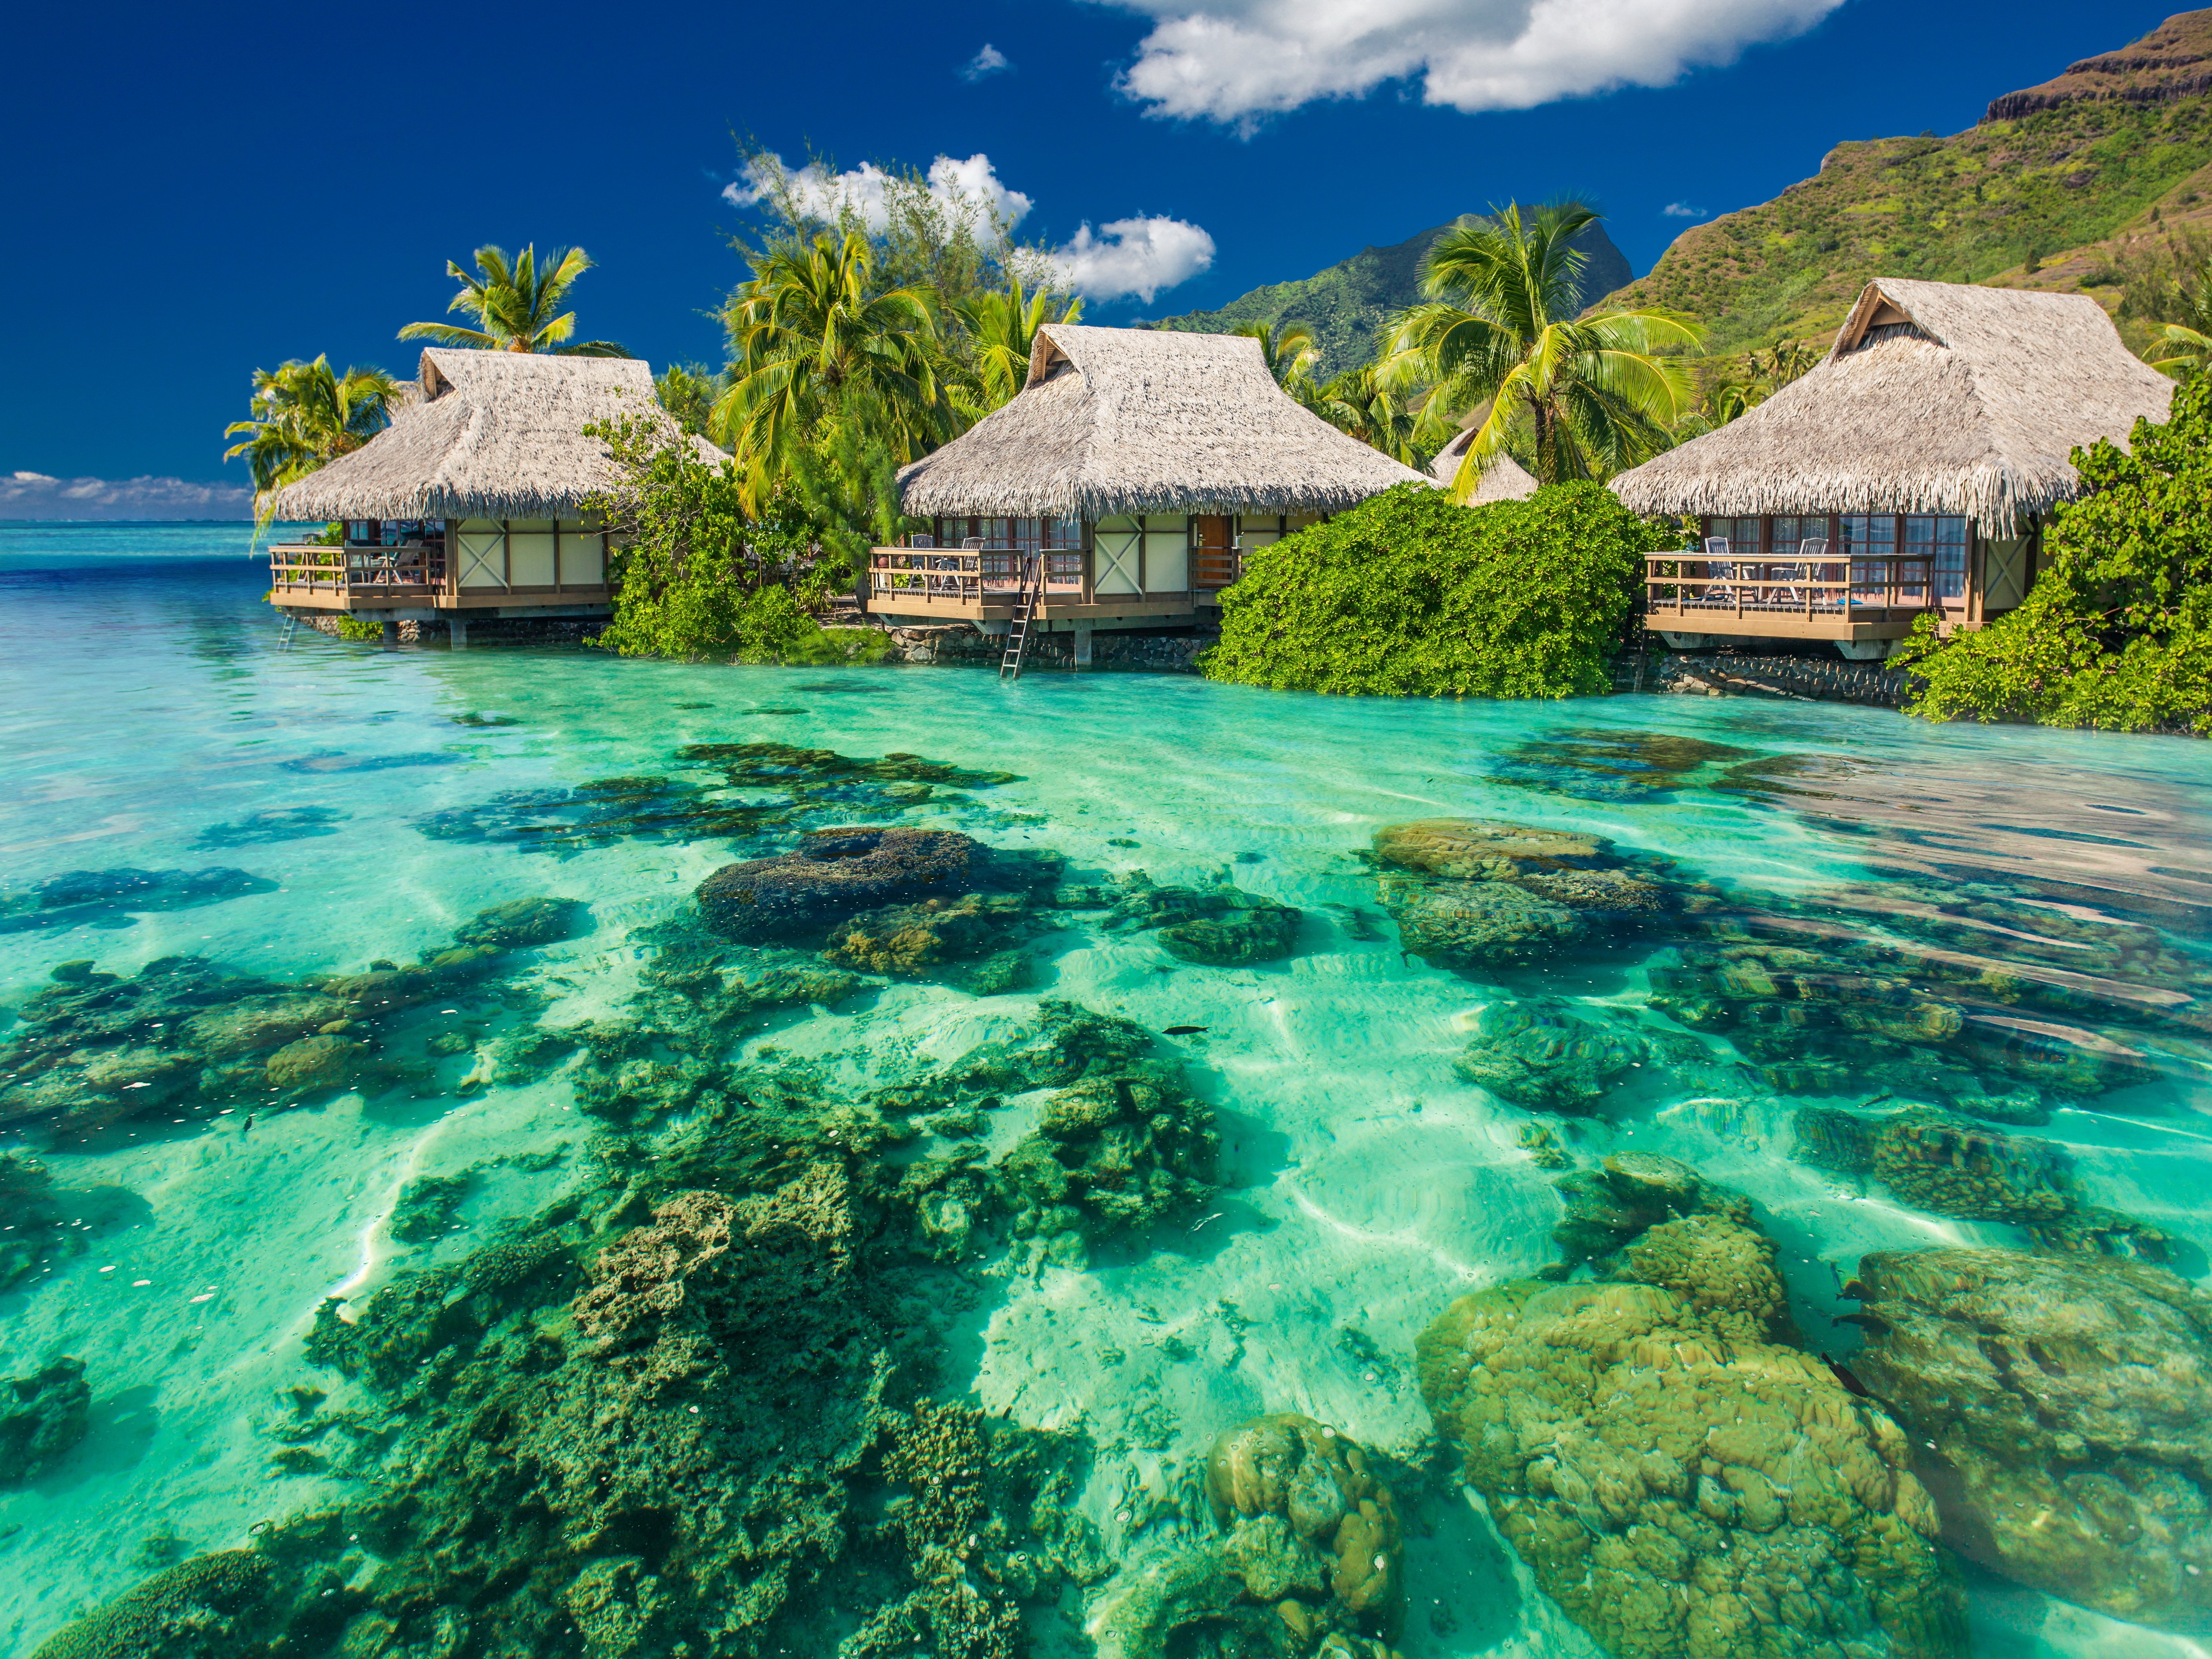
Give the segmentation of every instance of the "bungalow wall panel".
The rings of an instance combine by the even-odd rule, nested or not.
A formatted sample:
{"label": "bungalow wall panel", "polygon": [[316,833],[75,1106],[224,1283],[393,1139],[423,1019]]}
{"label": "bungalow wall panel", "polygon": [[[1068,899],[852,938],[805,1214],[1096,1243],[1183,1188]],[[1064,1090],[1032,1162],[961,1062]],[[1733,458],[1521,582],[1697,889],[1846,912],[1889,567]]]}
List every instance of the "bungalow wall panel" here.
{"label": "bungalow wall panel", "polygon": [[1152,593],[1187,592],[1189,586],[1188,567],[1188,522],[1185,514],[1148,514],[1145,516],[1144,558],[1141,579],[1144,592]]}
{"label": "bungalow wall panel", "polygon": [[2013,609],[2022,602],[2027,584],[2029,538],[1984,540],[1983,610],[1987,614]]}
{"label": "bungalow wall panel", "polygon": [[515,588],[549,587],[554,585],[555,568],[553,521],[515,520],[509,525],[508,576],[509,586]]}
{"label": "bungalow wall panel", "polygon": [[1142,592],[1141,574],[1145,536],[1135,520],[1126,517],[1111,517],[1099,520],[1094,533],[1094,592],[1100,595],[1135,594]]}
{"label": "bungalow wall panel", "polygon": [[497,590],[505,587],[505,531],[500,523],[481,520],[465,520],[455,530],[455,568],[457,586],[464,591]]}
{"label": "bungalow wall panel", "polygon": [[602,536],[597,529],[578,523],[560,523],[560,577],[562,586],[586,586],[603,584],[605,578],[605,564]]}

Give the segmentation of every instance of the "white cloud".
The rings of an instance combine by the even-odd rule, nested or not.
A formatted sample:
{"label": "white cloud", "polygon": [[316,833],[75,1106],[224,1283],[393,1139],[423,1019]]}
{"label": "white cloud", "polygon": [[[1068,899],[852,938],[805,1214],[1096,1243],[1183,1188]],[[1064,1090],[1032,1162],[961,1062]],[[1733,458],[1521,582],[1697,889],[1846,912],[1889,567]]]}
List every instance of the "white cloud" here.
{"label": "white cloud", "polygon": [[1106,222],[1096,234],[1087,222],[1050,257],[1064,284],[1086,297],[1103,301],[1134,296],[1149,302],[1160,289],[1172,287],[1209,268],[1216,248],[1212,235],[1196,225],[1169,217],[1137,217]]}
{"label": "white cloud", "polygon": [[1709,216],[1707,210],[1695,207],[1683,202],[1675,202],[1666,205],[1662,210],[1664,216],[1696,220],[1701,220]]}
{"label": "white cloud", "polygon": [[[1105,222],[1096,230],[1085,221],[1070,241],[1040,252],[1045,279],[1098,301],[1135,296],[1149,302],[1161,289],[1170,288],[1209,268],[1216,249],[1212,235],[1197,225],[1170,217],[1142,216]],[[831,174],[812,162],[795,171],[770,157],[746,163],[740,179],[725,186],[722,197],[737,207],[756,206],[772,196],[780,168],[796,208],[809,217],[833,221],[842,209],[854,212],[871,231],[881,232],[888,223],[890,198],[900,180],[871,163]],[[993,230],[981,210],[986,203],[996,210],[997,223],[1010,231],[1033,210],[1033,198],[1003,184],[987,155],[978,153],[961,161],[939,155],[926,173],[927,192],[949,208],[971,215],[981,232]],[[1027,273],[1034,264],[1029,249],[1008,259]]]}
{"label": "white cloud", "polygon": [[[775,161],[745,162],[741,178],[723,188],[723,198],[735,206],[755,206],[771,196],[776,169],[782,168],[795,205],[809,217],[833,221],[843,208],[851,210],[874,233],[888,226],[890,193],[899,182],[895,176],[866,161],[854,169],[830,174],[815,162],[793,170]],[[994,210],[1000,223],[1011,229],[1030,213],[1034,204],[1030,197],[1005,186],[987,155],[979,152],[961,161],[939,155],[927,171],[927,192],[942,204],[987,222],[986,205]]]}
{"label": "white cloud", "polygon": [[1692,67],[1732,63],[1746,46],[1800,34],[1826,17],[1842,0],[1103,0],[1156,20],[1120,86],[1160,116],[1207,118],[1247,128],[1260,118],[1322,99],[1361,97],[1390,81],[1419,81],[1423,101],[1466,111],[1522,108],[1625,86],[1669,85]]}
{"label": "white cloud", "polygon": [[0,477],[0,518],[41,520],[244,520],[252,517],[252,493],[246,487],[216,483],[195,483],[172,477],[143,476],[118,481],[89,477],[60,478],[33,471],[17,471]]}
{"label": "white cloud", "polygon": [[961,79],[971,84],[996,73],[1009,70],[1013,67],[1010,59],[994,46],[986,42],[974,58],[963,66],[958,72]]}

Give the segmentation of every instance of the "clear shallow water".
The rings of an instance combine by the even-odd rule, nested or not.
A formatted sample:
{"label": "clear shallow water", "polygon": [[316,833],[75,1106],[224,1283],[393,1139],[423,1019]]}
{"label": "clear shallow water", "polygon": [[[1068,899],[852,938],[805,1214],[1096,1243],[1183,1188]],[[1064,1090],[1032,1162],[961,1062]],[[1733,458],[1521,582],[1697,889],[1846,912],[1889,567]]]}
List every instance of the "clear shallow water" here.
{"label": "clear shallow water", "polygon": [[[2211,1231],[2204,1027],[2211,750],[2200,744],[1919,726],[1885,713],[1828,706],[1617,697],[1553,707],[1328,702],[1170,678],[860,672],[617,663],[592,654],[344,646],[304,631],[286,644],[244,559],[68,567],[0,539],[0,695],[9,710],[0,885],[19,896],[68,871],[238,869],[257,879],[213,902],[25,908],[0,933],[0,999],[18,1004],[65,960],[125,977],[165,957],[199,957],[273,981],[424,960],[486,906],[556,895],[586,902],[577,936],[501,959],[489,988],[442,994],[396,1022],[383,1040],[412,1057],[459,1029],[464,1048],[409,1085],[307,1092],[289,1107],[121,1115],[55,1138],[52,1121],[5,1125],[85,1214],[0,1303],[0,1376],[22,1376],[61,1353],[82,1358],[93,1400],[82,1440],[0,1495],[0,1648],[27,1652],[174,1559],[237,1547],[264,1522],[353,1501],[318,1413],[396,1412],[378,1431],[435,1408],[314,1365],[302,1346],[326,1297],[352,1316],[397,1273],[459,1262],[607,1173],[655,1159],[680,1143],[694,1100],[623,1133],[578,1107],[583,1056],[487,1082],[516,1026],[570,1027],[633,1012],[666,922],[710,872],[733,860],[785,851],[797,830],[850,820],[833,798],[822,812],[730,838],[453,839],[456,829],[557,819],[544,803],[599,778],[671,777],[739,804],[784,798],[680,750],[764,740],[853,757],[911,755],[1017,777],[903,805],[858,791],[860,820],[959,830],[999,849],[1051,850],[1096,884],[1143,871],[1155,884],[1244,890],[1297,908],[1297,954],[1219,968],[1176,961],[1153,931],[1106,928],[1096,910],[1067,909],[1024,945],[1029,984],[991,996],[923,978],[738,1022],[714,1064],[805,1078],[819,1100],[851,1103],[1033,1028],[1040,997],[1064,999],[1158,1037],[1219,1127],[1221,1188],[1133,1237],[1096,1239],[1081,1267],[980,1227],[941,1283],[924,1278],[899,1316],[932,1332],[938,1397],[1086,1442],[1068,1504],[1132,1565],[1090,1592],[1039,1593],[1021,1614],[1044,1651],[1109,1647],[1145,1565],[1212,1530],[1192,1491],[1207,1447],[1261,1413],[1297,1412],[1385,1460],[1406,1531],[1399,1651],[1409,1655],[1600,1652],[1500,1540],[1438,1445],[1414,1361],[1414,1340],[1456,1297],[1538,1274],[1560,1260],[1559,1176],[1613,1154],[1665,1154],[1747,1197],[1772,1240],[1802,1346],[1849,1364],[1863,1341],[1843,1292],[1869,1251],[2033,1242],[2023,1227],[1931,1211],[1876,1177],[1794,1156],[1807,1105],[2031,1113],[2005,1132],[2067,1150],[2075,1209],[2105,1208],[2167,1234],[2170,1269],[2199,1277]],[[1375,831],[1409,819],[1499,819],[1611,838],[1616,848],[1675,861],[1665,879],[1734,921],[1598,939],[1544,964],[1455,970],[1404,953],[1364,858]],[[1556,1008],[1649,1046],[1622,1066],[1597,1116],[1533,1112],[1455,1073],[1486,1011]],[[2202,1651],[2181,1619],[2118,1620],[2021,1586],[1983,1565],[1965,1568],[1975,1652],[2178,1656]],[[907,1165],[972,1138],[1000,1158],[1037,1123],[1043,1091],[1014,1094],[975,1119],[881,1151]],[[393,1211],[422,1176],[469,1177],[444,1231],[395,1239]],[[1776,973],[1849,979],[1841,1000],[1880,1052],[1836,1036],[1836,998],[1774,990]],[[634,1536],[579,1547],[645,1607]],[[1810,954],[1716,965],[1717,940],[1786,939]],[[595,1651],[672,1651],[575,1611]],[[1816,1018],[1778,1036],[1743,1007],[1812,1004]],[[1911,1651],[1875,1635],[1779,1650]],[[605,1223],[595,1249],[647,1218],[650,1204]]]}

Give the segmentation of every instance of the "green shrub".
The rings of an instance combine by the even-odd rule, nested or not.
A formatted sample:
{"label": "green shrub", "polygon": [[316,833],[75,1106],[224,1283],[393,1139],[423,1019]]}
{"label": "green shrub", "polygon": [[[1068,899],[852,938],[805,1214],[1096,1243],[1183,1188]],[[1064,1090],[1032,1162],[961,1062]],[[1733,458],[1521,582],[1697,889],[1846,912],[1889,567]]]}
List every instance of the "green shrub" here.
{"label": "green shrub", "polygon": [[1986,627],[1939,642],[1932,618],[1923,617],[1897,661],[1910,664],[1925,684],[1909,711],[1930,719],[2008,720],[2124,731],[2183,727],[2212,736],[2212,380],[2201,377],[2177,391],[2167,423],[2138,421],[2127,453],[2106,441],[2073,456],[2085,493],[2056,511],[2044,543],[2050,562],[2020,606]]}
{"label": "green shrub", "polygon": [[383,626],[380,621],[374,621],[341,612],[337,618],[339,638],[353,641],[380,641],[383,637]]}
{"label": "green shrub", "polygon": [[1608,690],[1607,662],[1624,640],[1644,554],[1680,544],[1678,535],[1632,515],[1601,484],[1583,482],[1544,488],[1529,500],[1464,508],[1427,486],[1407,483],[1251,556],[1244,578],[1223,594],[1222,639],[1200,664],[1208,678],[1279,689],[1355,694],[1525,698],[1595,694]]}

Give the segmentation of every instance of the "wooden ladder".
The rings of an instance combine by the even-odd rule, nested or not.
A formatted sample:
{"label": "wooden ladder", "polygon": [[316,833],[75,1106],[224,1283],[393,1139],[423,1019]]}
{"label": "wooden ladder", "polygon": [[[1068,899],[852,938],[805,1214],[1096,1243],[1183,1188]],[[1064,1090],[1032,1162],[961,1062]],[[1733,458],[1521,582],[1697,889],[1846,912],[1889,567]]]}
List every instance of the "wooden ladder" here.
{"label": "wooden ladder", "polygon": [[1024,560],[1023,580],[1000,668],[1000,680],[1018,679],[1025,654],[1027,633],[1043,595],[1043,561],[1041,554]]}

